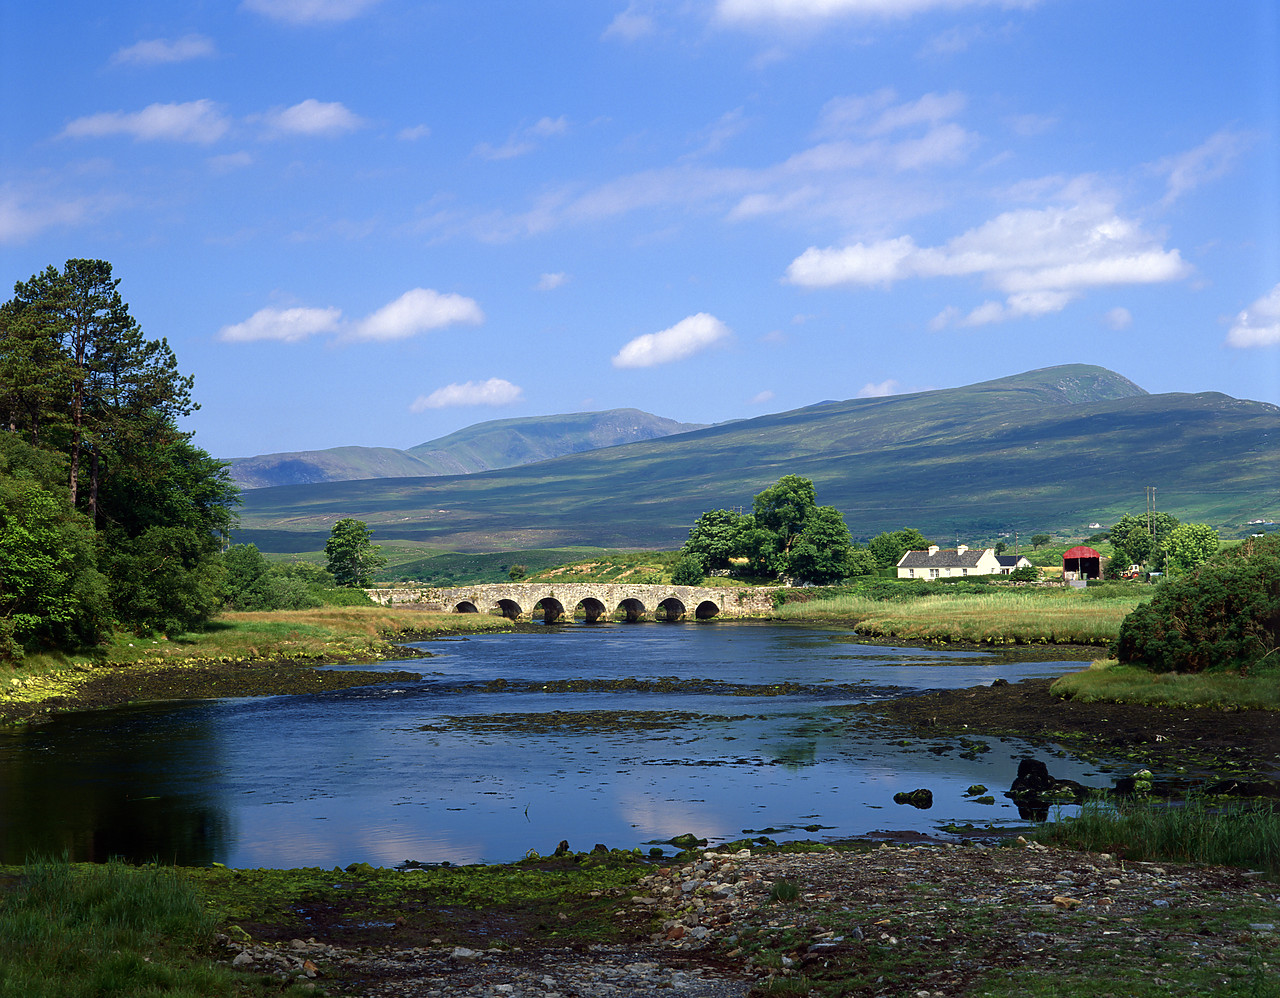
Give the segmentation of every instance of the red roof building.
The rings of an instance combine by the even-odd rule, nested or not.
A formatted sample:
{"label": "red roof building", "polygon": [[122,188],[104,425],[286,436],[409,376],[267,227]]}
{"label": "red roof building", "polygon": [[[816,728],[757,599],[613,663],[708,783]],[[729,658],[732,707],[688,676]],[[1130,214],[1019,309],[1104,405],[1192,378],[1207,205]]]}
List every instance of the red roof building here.
{"label": "red roof building", "polygon": [[1096,579],[1101,577],[1100,561],[1102,556],[1095,550],[1085,546],[1076,546],[1065,552],[1063,558],[1063,568],[1064,578],[1087,579]]}

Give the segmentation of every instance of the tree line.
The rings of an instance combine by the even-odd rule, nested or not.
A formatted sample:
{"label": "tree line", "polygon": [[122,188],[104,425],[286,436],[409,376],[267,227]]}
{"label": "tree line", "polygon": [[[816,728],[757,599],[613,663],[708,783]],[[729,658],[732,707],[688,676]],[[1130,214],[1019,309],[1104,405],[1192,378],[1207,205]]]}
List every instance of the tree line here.
{"label": "tree line", "polygon": [[222,605],[223,568],[219,554],[234,523],[239,494],[224,466],[194,444],[177,421],[197,409],[191,395],[193,379],[182,374],[167,340],[147,337],[122,298],[109,262],[74,258],[17,283],[12,297],[0,307],[0,476],[0,658],[13,658],[32,645],[65,647],[98,642],[116,625],[141,633],[181,631],[204,622]]}
{"label": "tree line", "polygon": [[261,610],[318,606],[325,587],[366,585],[384,562],[361,521],[340,519],[326,548],[327,568],[303,563],[271,565],[253,544],[227,547],[241,497],[224,464],[196,446],[178,421],[199,408],[192,398],[193,377],[182,374],[166,338],[148,338],[121,295],[110,262],[73,258],[16,283],[12,297],[0,306],[0,607],[0,661],[13,661],[30,649],[91,647],[121,627],[137,634],[176,634],[201,627],[221,609]]}
{"label": "tree line", "polygon": [[701,515],[691,529],[672,574],[675,584],[696,585],[709,573],[737,568],[746,574],[771,578],[785,577],[820,585],[875,573],[877,569],[893,567],[907,550],[927,548],[931,543],[914,528],[879,534],[864,547],[854,543],[842,514],[833,506],[818,506],[813,481],[796,475],[787,475],[755,496],[750,514],[732,509],[714,509]]}

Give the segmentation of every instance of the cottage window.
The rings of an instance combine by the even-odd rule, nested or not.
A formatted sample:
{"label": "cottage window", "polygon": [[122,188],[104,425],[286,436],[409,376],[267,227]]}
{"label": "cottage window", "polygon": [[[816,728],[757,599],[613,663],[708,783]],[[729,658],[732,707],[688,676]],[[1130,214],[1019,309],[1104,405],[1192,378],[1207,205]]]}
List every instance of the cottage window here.
{"label": "cottage window", "polygon": [[931,579],[935,579],[939,577],[940,571],[939,569],[934,568],[929,570]]}

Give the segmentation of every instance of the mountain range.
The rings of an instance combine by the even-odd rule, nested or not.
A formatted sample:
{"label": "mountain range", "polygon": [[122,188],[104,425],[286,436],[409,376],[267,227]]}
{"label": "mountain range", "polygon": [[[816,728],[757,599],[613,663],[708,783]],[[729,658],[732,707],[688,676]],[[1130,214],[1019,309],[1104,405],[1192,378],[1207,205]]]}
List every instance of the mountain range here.
{"label": "mountain range", "polygon": [[682,423],[635,409],[615,409],[606,411],[487,421],[405,450],[383,447],[346,446],[316,451],[278,453],[230,460],[231,479],[242,489],[368,479],[460,475],[527,464],[569,454],[660,437],[702,428],[706,424]]}
{"label": "mountain range", "polygon": [[378,542],[415,541],[443,550],[480,552],[582,545],[670,549],[682,543],[692,522],[708,508],[750,508],[753,495],[786,473],[813,479],[819,503],[839,507],[856,538],[910,525],[947,544],[1028,532],[1088,533],[1090,525],[1146,510],[1147,487],[1157,487],[1156,505],[1184,521],[1208,522],[1230,536],[1246,531],[1248,521],[1280,514],[1280,407],[1210,392],[1150,394],[1116,372],[1090,365],[1063,365],[955,388],[833,402],[495,470],[440,477],[391,478],[261,488],[246,492],[238,541],[252,541],[265,551],[298,552],[320,550],[335,519],[349,515],[368,522]]}

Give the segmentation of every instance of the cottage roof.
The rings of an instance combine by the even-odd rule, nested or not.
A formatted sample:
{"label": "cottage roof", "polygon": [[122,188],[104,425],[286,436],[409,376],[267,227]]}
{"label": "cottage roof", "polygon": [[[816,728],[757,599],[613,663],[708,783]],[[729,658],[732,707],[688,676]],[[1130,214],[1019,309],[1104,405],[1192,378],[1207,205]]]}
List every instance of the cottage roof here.
{"label": "cottage roof", "polygon": [[936,551],[932,554],[926,550],[915,550],[906,552],[897,567],[916,568],[972,568],[977,566],[985,551],[981,549],[969,549],[959,553],[954,549]]}
{"label": "cottage roof", "polygon": [[1026,560],[1024,555],[996,555],[999,566],[1014,568],[1018,566],[1019,562]]}

